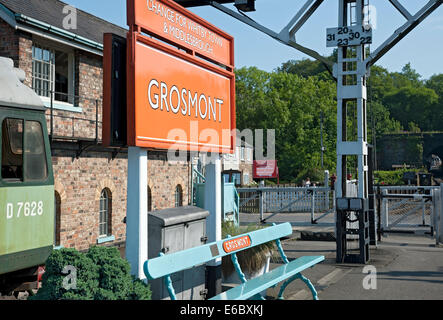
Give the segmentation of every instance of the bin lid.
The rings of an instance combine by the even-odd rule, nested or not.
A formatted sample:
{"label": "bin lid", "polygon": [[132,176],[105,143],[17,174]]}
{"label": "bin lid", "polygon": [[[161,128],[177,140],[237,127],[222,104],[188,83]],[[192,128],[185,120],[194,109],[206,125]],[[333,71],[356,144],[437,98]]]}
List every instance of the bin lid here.
{"label": "bin lid", "polygon": [[209,215],[209,211],[198,207],[192,206],[182,206],[184,207],[179,207],[149,212],[149,221],[160,225],[163,227],[173,225],[181,224],[192,221],[204,219]]}

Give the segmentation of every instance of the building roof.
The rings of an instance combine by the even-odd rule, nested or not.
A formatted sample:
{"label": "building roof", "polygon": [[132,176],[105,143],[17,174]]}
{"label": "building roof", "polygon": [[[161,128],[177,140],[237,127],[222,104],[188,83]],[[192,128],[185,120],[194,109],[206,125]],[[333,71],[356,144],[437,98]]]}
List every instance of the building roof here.
{"label": "building roof", "polygon": [[[62,30],[65,30],[63,27],[63,21],[66,16],[63,12],[63,8],[69,4],[67,4],[58,0],[0,0],[0,4],[10,10],[18,18],[28,17],[44,23]],[[126,37],[127,30],[121,27],[106,21],[79,9],[77,9],[77,29],[66,30],[68,32],[97,43],[103,44],[103,33],[113,33],[123,37]],[[26,18],[20,21],[26,23]]]}

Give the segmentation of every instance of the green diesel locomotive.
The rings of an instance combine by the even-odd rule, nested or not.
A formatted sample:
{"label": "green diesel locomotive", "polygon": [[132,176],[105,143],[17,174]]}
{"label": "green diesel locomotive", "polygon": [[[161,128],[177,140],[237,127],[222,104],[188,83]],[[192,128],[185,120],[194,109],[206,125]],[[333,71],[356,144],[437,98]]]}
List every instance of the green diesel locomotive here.
{"label": "green diesel locomotive", "polygon": [[0,154],[1,164],[0,187],[0,293],[6,293],[30,276],[34,276],[38,266],[43,265],[53,248],[54,238],[54,181],[51,160],[51,153],[45,117],[45,108],[41,100],[33,90],[22,83],[25,78],[24,71],[14,68],[12,59],[0,58],[0,129],[1,145]]}

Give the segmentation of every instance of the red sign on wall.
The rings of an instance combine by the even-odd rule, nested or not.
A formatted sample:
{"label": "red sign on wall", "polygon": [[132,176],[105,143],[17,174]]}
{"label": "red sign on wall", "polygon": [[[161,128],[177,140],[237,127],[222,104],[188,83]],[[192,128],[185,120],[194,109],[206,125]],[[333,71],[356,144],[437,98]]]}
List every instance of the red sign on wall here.
{"label": "red sign on wall", "polygon": [[253,175],[255,179],[277,178],[278,178],[279,174],[278,170],[277,161],[275,160],[254,160],[253,165]]}

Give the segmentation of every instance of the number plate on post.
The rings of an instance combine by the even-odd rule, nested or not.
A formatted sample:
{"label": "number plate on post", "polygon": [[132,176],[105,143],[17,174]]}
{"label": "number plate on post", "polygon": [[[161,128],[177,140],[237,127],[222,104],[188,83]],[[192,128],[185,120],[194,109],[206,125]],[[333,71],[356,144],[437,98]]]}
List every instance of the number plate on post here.
{"label": "number plate on post", "polygon": [[370,25],[365,26],[354,26],[334,28],[327,28],[327,47],[350,46],[354,46],[372,43],[372,29]]}

